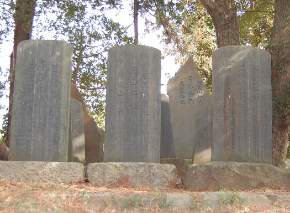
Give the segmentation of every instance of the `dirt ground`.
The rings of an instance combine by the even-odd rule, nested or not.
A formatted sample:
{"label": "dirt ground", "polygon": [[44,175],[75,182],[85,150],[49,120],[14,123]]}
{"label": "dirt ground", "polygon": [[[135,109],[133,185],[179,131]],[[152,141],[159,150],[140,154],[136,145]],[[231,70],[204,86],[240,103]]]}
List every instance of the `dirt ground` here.
{"label": "dirt ground", "polygon": [[[36,181],[23,182],[7,181],[3,179],[0,182],[0,212],[73,212],[94,212],[87,209],[87,201],[88,195],[91,195],[104,192],[112,192],[116,195],[125,195],[140,194],[144,195],[149,194],[156,194],[156,190],[159,194],[178,193],[185,193],[194,197],[205,192],[206,191],[194,191],[185,189],[182,185],[170,189],[158,190],[156,188],[142,187],[137,188],[126,184],[126,182],[115,185],[109,185],[102,187],[96,187],[87,182],[82,182],[74,184],[68,183],[61,183],[61,184],[45,182],[34,182]],[[244,212],[290,212],[290,211],[282,206],[273,206],[273,208],[262,211],[249,210],[247,206],[243,206],[233,200],[227,203],[223,208],[214,210],[203,206],[202,203],[195,200],[195,204],[191,210],[181,211],[184,212]],[[172,212],[167,209],[163,209],[156,205],[153,205],[146,208],[132,209],[128,210],[120,207],[119,210],[107,209],[101,211],[103,212]],[[236,192],[237,193],[271,193],[283,195],[290,195],[290,190],[281,190],[259,189],[259,190]]]}

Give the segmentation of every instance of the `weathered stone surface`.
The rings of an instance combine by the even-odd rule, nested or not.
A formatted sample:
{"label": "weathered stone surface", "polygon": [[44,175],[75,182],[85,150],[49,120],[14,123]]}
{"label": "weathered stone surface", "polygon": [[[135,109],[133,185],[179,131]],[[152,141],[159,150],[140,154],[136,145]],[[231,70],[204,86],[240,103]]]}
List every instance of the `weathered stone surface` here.
{"label": "weathered stone surface", "polygon": [[177,194],[166,194],[166,204],[171,207],[171,210],[174,211],[181,211],[188,210],[190,206],[192,199],[193,198],[189,195],[185,194],[179,194],[175,193]]}
{"label": "weathered stone surface", "polygon": [[162,201],[166,203],[166,200],[161,200],[161,197],[154,195],[149,194],[149,195],[146,194],[130,193],[130,195],[121,195],[109,192],[104,192],[106,193],[101,193],[94,195],[89,195],[88,198],[87,203],[88,205],[88,209],[93,211],[96,212],[116,212],[114,211],[120,212],[124,212],[124,210],[130,212],[139,212],[140,209],[151,207],[161,206],[162,205]]}
{"label": "weathered stone surface", "polygon": [[269,53],[256,47],[242,46],[229,46],[220,48],[213,53],[213,132],[212,161],[232,161],[245,162],[268,163],[272,163],[272,105],[271,82],[271,57]]}
{"label": "weathered stone surface", "polygon": [[99,129],[100,135],[101,137],[99,142],[98,157],[98,162],[103,162],[104,156],[104,143],[105,131],[103,129]]}
{"label": "weathered stone surface", "polygon": [[71,105],[70,126],[70,139],[68,145],[68,162],[79,162],[85,165],[86,162],[85,157],[85,143],[84,128],[83,109],[82,104],[78,101],[74,99],[71,98]]}
{"label": "weathered stone surface", "polygon": [[262,194],[250,194],[252,195],[248,195],[243,198],[243,203],[249,205],[252,210],[260,211],[264,210],[269,209],[272,207],[272,202],[268,199],[266,195]]}
{"label": "weathered stone surface", "polygon": [[192,58],[190,57],[183,67],[179,70],[175,77],[170,79],[167,85],[167,93],[169,97],[169,104],[170,108],[171,120],[173,131],[173,142],[174,140],[176,158],[193,159],[194,149],[194,145],[196,130],[196,124],[195,120],[197,112],[207,107],[211,107],[212,105],[211,95],[204,84],[202,79],[199,74],[195,64]]}
{"label": "weathered stone surface", "polygon": [[212,136],[212,109],[211,107],[207,107],[197,112],[196,117],[196,133],[194,151],[194,156],[193,163],[196,164],[208,163],[211,162],[211,158]]}
{"label": "weathered stone surface", "polygon": [[160,51],[155,48],[137,45],[125,45],[109,49],[108,58],[107,84],[106,91],[106,127],[104,155],[104,162],[151,162],[160,163],[160,158],[161,109],[160,90],[161,58]]}
{"label": "weathered stone surface", "polygon": [[173,137],[172,130],[171,120],[169,104],[169,98],[167,95],[163,94],[161,94],[161,135],[160,154],[160,158],[175,158],[175,149],[173,141]]}
{"label": "weathered stone surface", "polygon": [[70,163],[64,162],[49,162],[27,161],[0,161],[0,177],[8,181],[31,181],[29,180],[42,181],[65,182],[78,182],[84,180],[84,168],[83,164],[79,163],[69,162]]}
{"label": "weathered stone surface", "polygon": [[65,162],[67,157],[69,130],[70,96],[71,63],[72,47],[67,43],[62,41],[29,40],[19,43],[17,50],[17,54],[15,76],[15,82],[13,102],[11,134],[9,160],[14,161],[52,161]]}
{"label": "weathered stone surface", "polygon": [[181,194],[174,193],[174,194],[141,194],[139,190],[134,192],[130,191],[130,194],[122,195],[118,194],[121,192],[108,192],[93,194],[94,195],[89,194],[87,201],[88,209],[97,212],[141,212],[145,209],[152,210],[156,209],[160,210],[161,209],[165,212],[181,212],[185,211],[194,212],[236,212],[237,210],[244,212],[261,212],[288,212],[289,206],[289,196],[269,193],[248,193],[230,191],[198,193],[193,197],[185,193]]}
{"label": "weathered stone surface", "polygon": [[101,193],[94,195],[90,195],[88,196],[87,201],[88,209],[93,211],[95,212],[99,212],[103,210],[108,206],[109,200],[112,196],[112,193],[108,192],[104,192],[106,193]]}
{"label": "weathered stone surface", "polygon": [[177,168],[177,172],[178,176],[182,177],[185,173],[187,169],[187,167],[186,163],[184,159],[170,158],[161,158],[160,161],[160,163],[165,164],[172,164]]}
{"label": "weathered stone surface", "polygon": [[1,140],[0,142],[0,159],[3,160],[7,161],[8,159],[9,153],[9,149]]}
{"label": "weathered stone surface", "polygon": [[83,108],[84,124],[85,142],[85,146],[86,164],[98,162],[99,160],[98,154],[99,144],[101,137],[97,126],[94,120],[89,114],[82,96],[78,90],[75,84],[71,84],[71,98],[77,100],[82,103]]}
{"label": "weathered stone surface", "polygon": [[277,206],[283,206],[285,208],[290,208],[290,195],[286,195],[272,194],[268,193],[270,194],[266,194],[267,198],[274,204]]}
{"label": "weathered stone surface", "polygon": [[126,162],[122,163],[120,162],[118,163],[93,163],[88,165],[87,172],[89,180],[92,184],[102,186],[111,183],[117,183],[120,178],[128,177],[129,181],[131,185],[139,187],[143,185],[151,187],[166,188],[173,186],[170,184],[175,184],[177,176],[176,166],[167,164],[147,163],[136,163]]}
{"label": "weathered stone surface", "polygon": [[196,165],[190,168],[185,174],[182,179],[184,185],[190,189],[200,190],[202,189],[217,190],[221,189],[238,190],[249,190],[258,189],[264,187],[285,189],[290,187],[290,183],[289,179],[290,175],[290,170],[282,168],[275,167],[271,165],[267,164],[254,163],[246,162],[213,162],[209,163]]}

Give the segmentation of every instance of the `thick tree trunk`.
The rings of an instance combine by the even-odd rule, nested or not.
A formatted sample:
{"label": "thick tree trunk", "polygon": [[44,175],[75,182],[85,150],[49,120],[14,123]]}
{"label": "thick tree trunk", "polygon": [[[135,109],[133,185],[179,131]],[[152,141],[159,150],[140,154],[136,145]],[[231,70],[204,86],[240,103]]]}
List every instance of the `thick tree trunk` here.
{"label": "thick tree trunk", "polygon": [[12,61],[10,67],[10,92],[9,96],[8,127],[8,135],[6,143],[9,148],[10,140],[10,135],[11,125],[12,113],[13,99],[14,87],[15,71],[16,59],[17,47],[19,43],[25,40],[29,40],[30,39],[32,30],[34,13],[36,4],[36,0],[17,0],[16,3],[16,7],[14,15],[15,26],[14,35],[14,41],[13,54]]}
{"label": "thick tree trunk", "polygon": [[290,127],[290,119],[289,115],[290,111],[289,107],[290,101],[290,89],[289,84],[290,78],[290,29],[289,25],[290,21],[290,0],[276,0],[275,14],[272,33],[271,38],[271,48],[269,48],[272,58],[272,84],[273,106],[273,142],[272,163],[275,165],[285,162],[287,154],[287,148],[289,139]]}
{"label": "thick tree trunk", "polygon": [[138,45],[138,14],[139,4],[138,0],[134,0],[134,30],[135,34],[134,43],[136,45]]}
{"label": "thick tree trunk", "polygon": [[218,47],[221,47],[231,45],[240,45],[240,41],[239,30],[240,30],[239,25],[236,6],[235,4],[235,0],[215,0],[214,2],[211,0],[199,0],[201,4],[205,7],[207,11],[210,15],[213,21],[216,31],[217,43]]}

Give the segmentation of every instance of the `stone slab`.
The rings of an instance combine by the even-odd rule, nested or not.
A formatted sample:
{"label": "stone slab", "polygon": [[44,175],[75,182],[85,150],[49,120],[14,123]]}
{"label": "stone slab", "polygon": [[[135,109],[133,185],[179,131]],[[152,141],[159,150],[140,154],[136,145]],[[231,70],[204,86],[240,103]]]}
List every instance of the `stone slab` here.
{"label": "stone slab", "polygon": [[187,167],[186,163],[184,159],[170,158],[161,158],[160,161],[161,164],[173,164],[177,169],[177,175],[181,177],[184,175],[187,169]]}
{"label": "stone slab", "polygon": [[197,112],[195,122],[196,120],[196,134],[194,148],[194,152],[193,163],[196,164],[208,163],[211,162],[212,152],[212,107],[207,107]]}
{"label": "stone slab", "polygon": [[98,127],[93,118],[89,115],[89,111],[86,108],[86,106],[82,96],[75,84],[71,84],[71,98],[77,100],[82,103],[83,108],[84,124],[85,142],[85,146],[86,164],[98,162],[100,161],[98,154],[99,149],[99,145],[101,138]]}
{"label": "stone slab", "polygon": [[206,190],[204,189],[213,190],[227,189],[230,190],[250,190],[259,189],[265,187],[276,189],[286,189],[290,187],[290,183],[289,179],[290,175],[290,170],[288,169],[275,167],[269,164],[254,163],[248,162],[225,162],[217,161],[215,162],[195,165],[188,169],[184,176],[182,178],[183,184],[190,189],[199,190]]}
{"label": "stone slab", "polygon": [[173,136],[171,120],[169,104],[169,98],[167,95],[163,94],[161,94],[161,133],[160,152],[160,158],[175,158],[175,149],[173,141]]}
{"label": "stone slab", "polygon": [[213,132],[212,161],[232,161],[243,162],[272,163],[272,105],[271,82],[271,55],[267,52],[256,47],[242,46],[229,46],[220,48],[213,53]]}
{"label": "stone slab", "polygon": [[194,144],[196,132],[196,124],[195,120],[197,112],[204,108],[212,106],[212,99],[210,94],[203,82],[201,77],[194,62],[192,57],[189,57],[188,61],[184,65],[177,73],[173,78],[169,79],[167,86],[167,93],[169,97],[169,101],[171,120],[173,132],[173,142],[174,140],[176,158],[193,159],[194,149]]}
{"label": "stone slab", "polygon": [[143,185],[145,186],[163,188],[168,188],[176,183],[177,175],[177,171],[175,166],[168,164],[148,163],[138,162],[140,163],[126,162],[118,162],[114,163],[93,163],[89,164],[87,170],[88,178],[91,183],[95,185],[102,186],[110,184],[118,183],[121,178],[127,178],[129,183],[133,186],[139,187]]}
{"label": "stone slab", "polygon": [[[288,212],[289,204],[289,200],[287,204],[287,195],[280,195],[269,193],[248,193],[228,191],[216,192],[204,192],[193,194],[187,194],[186,192],[180,193],[174,193],[144,194],[139,191],[130,191],[130,194],[118,194],[121,192],[108,192],[93,194],[89,194],[87,201],[88,209],[97,212],[143,212],[145,208],[149,212],[158,211],[162,208],[162,212],[235,212],[238,210],[244,212],[254,212],[258,211],[267,212],[273,211],[282,212]],[[274,200],[268,197],[274,197],[278,199]]]}
{"label": "stone slab", "polygon": [[79,162],[85,165],[86,164],[85,153],[85,143],[84,126],[84,122],[83,109],[82,104],[78,101],[74,99],[71,98],[71,105],[70,126],[70,138],[68,146],[68,162]]}
{"label": "stone slab", "polygon": [[70,94],[71,66],[72,47],[67,43],[63,41],[28,40],[20,43],[17,48],[17,54],[15,74],[15,84],[13,100],[12,119],[9,160],[14,161],[51,161],[66,162],[67,158],[68,141],[69,133]]}
{"label": "stone slab", "polygon": [[166,203],[169,207],[170,206],[172,211],[183,211],[188,210],[190,206],[192,201],[192,197],[190,195],[184,194],[179,194],[176,193],[172,194],[166,194]]}
{"label": "stone slab", "polygon": [[0,161],[0,177],[8,181],[29,181],[33,180],[38,181],[43,181],[47,182],[50,181],[58,183],[63,182],[71,182],[75,183],[84,180],[84,168],[83,164],[79,163],[69,162],[70,163],[64,162],[50,162],[28,161]]}
{"label": "stone slab", "polygon": [[155,48],[138,45],[126,45],[111,48],[108,52],[108,64],[106,94],[106,129],[104,149],[104,162],[149,162],[160,163],[160,158],[161,109],[160,91],[161,59],[161,52]]}

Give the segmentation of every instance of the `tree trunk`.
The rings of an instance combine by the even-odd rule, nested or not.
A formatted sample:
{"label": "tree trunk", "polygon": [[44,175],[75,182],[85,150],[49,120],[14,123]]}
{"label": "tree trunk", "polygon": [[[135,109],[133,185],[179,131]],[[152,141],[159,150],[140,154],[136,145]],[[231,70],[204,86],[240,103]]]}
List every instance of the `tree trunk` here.
{"label": "tree trunk", "polygon": [[32,30],[34,13],[36,4],[36,0],[17,0],[16,2],[16,6],[14,16],[15,25],[14,36],[14,40],[13,55],[10,67],[10,88],[9,101],[8,122],[8,134],[6,143],[9,148],[10,140],[11,123],[12,115],[13,98],[14,88],[15,71],[16,59],[17,47],[19,43],[25,40],[29,40],[30,39]]}
{"label": "tree trunk", "polygon": [[240,45],[240,41],[239,30],[240,30],[239,25],[236,6],[235,4],[235,0],[215,0],[214,2],[211,0],[199,0],[201,4],[205,7],[207,11],[210,15],[213,21],[215,27],[218,47],[221,47],[231,45]]}
{"label": "tree trunk", "polygon": [[269,51],[272,57],[272,85],[273,107],[273,129],[272,146],[273,144],[272,161],[273,165],[277,165],[286,161],[287,151],[290,129],[290,119],[289,115],[290,111],[289,107],[290,99],[290,89],[289,85],[290,69],[290,29],[289,25],[290,21],[290,0],[276,0],[275,13],[274,21],[273,26],[271,37],[271,45]]}
{"label": "tree trunk", "polygon": [[138,0],[134,0],[134,30],[135,34],[134,43],[136,45],[138,45],[138,14],[139,4]]}

